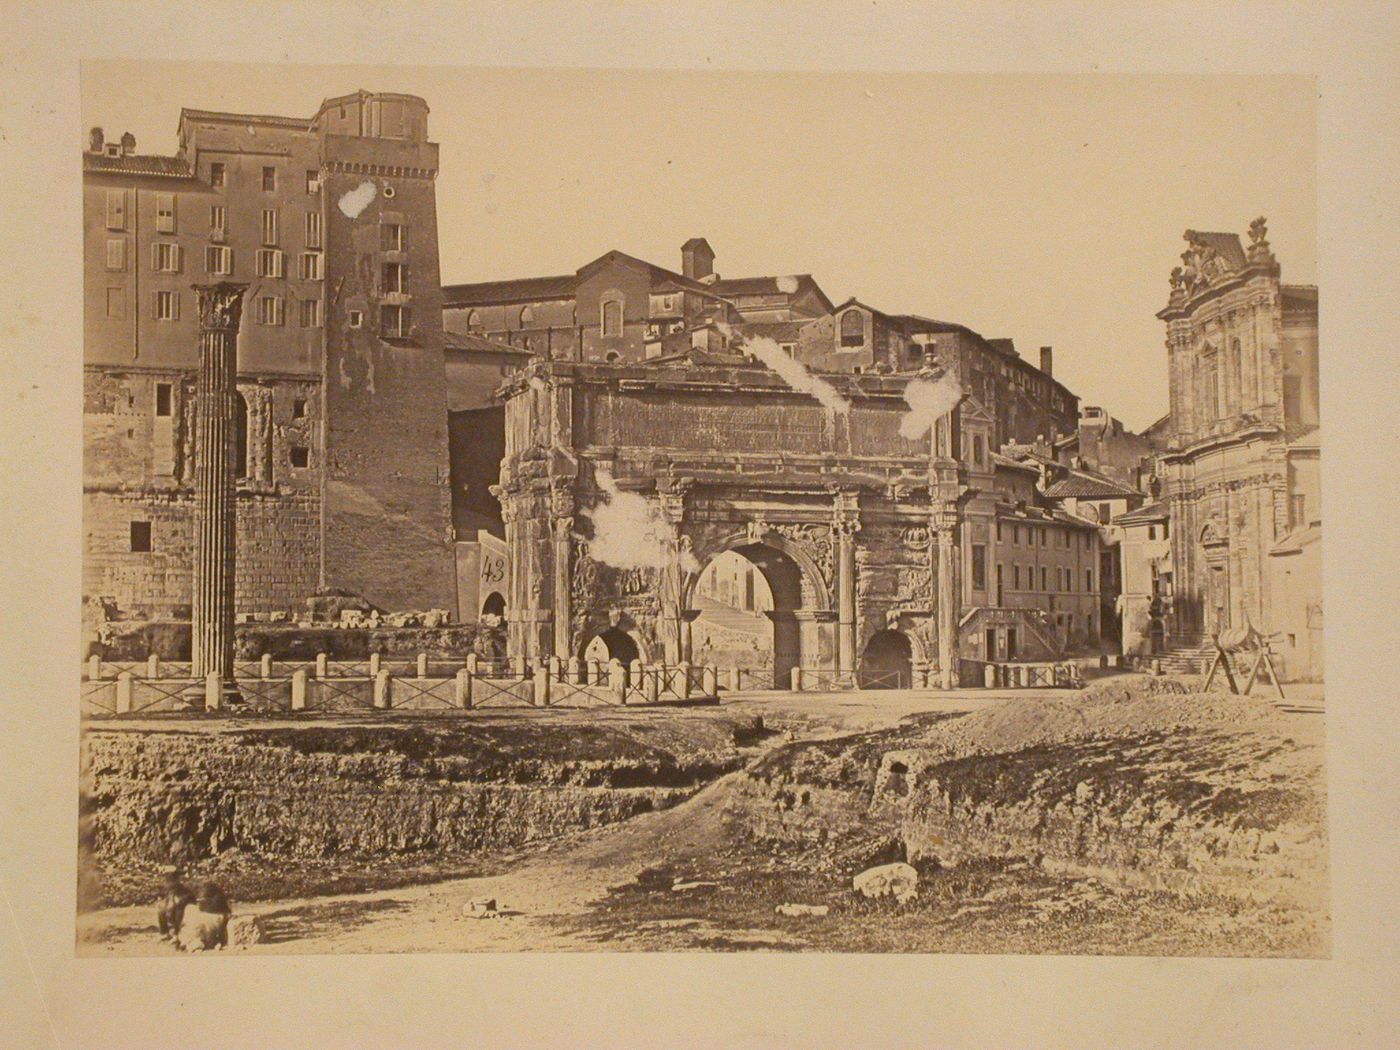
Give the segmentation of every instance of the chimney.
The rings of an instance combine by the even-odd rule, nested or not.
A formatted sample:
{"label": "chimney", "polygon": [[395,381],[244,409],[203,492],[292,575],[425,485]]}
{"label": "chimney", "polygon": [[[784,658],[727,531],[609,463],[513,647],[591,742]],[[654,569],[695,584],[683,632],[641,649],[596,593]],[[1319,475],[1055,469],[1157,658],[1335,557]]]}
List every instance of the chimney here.
{"label": "chimney", "polygon": [[1042,346],[1040,349],[1040,370],[1048,376],[1053,375],[1053,348],[1050,346]]}
{"label": "chimney", "polygon": [[104,142],[104,131],[102,127],[93,127],[90,131],[90,139],[89,148],[90,152],[99,154],[103,152]]}
{"label": "chimney", "polygon": [[707,241],[702,238],[692,238],[682,246],[682,272],[684,276],[693,280],[702,281],[713,274],[714,253]]}
{"label": "chimney", "polygon": [[120,141],[121,147],[122,155],[127,156],[134,154],[136,146],[136,140],[133,134],[128,131],[123,133]]}

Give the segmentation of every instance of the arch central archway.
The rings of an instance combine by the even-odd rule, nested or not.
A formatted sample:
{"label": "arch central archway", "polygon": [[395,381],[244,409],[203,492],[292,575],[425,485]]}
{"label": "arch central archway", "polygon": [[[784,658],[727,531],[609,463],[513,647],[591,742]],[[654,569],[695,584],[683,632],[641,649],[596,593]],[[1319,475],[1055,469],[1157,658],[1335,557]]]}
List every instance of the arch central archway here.
{"label": "arch central archway", "polygon": [[691,582],[686,602],[689,620],[691,662],[771,672],[775,688],[785,688],[793,668],[803,665],[803,643],[800,615],[804,605],[804,570],[793,557],[766,541],[747,541],[731,544],[713,555]]}

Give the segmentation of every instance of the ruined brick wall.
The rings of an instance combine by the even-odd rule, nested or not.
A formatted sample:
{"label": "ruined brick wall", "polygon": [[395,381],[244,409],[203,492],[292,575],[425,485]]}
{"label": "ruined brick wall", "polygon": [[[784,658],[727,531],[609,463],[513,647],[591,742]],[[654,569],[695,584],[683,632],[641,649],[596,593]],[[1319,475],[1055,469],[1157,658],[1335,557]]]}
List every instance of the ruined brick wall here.
{"label": "ruined brick wall", "polygon": [[[327,312],[325,381],[327,414],[325,565],[327,585],[346,588],[387,609],[455,608],[455,576],[451,540],[446,384],[441,332],[441,295],[433,176],[437,167],[437,146],[428,142],[327,135],[322,156],[328,274],[333,280]],[[401,335],[387,331],[388,320],[397,307],[411,310],[411,327]],[[406,266],[404,291],[392,290],[386,283],[386,263]],[[340,207],[350,193],[374,196],[361,207]],[[388,227],[399,227],[402,244],[393,247]]]}
{"label": "ruined brick wall", "polygon": [[[85,373],[83,596],[113,600],[120,618],[187,618],[191,604],[194,376],[186,370],[118,371],[94,367]],[[236,589],[238,612],[289,610],[300,607],[317,586],[320,556],[320,466],[316,435],[320,413],[318,382],[294,377],[244,376],[237,387],[249,409],[244,476],[238,480]],[[132,523],[149,525],[149,543],[137,543]]]}

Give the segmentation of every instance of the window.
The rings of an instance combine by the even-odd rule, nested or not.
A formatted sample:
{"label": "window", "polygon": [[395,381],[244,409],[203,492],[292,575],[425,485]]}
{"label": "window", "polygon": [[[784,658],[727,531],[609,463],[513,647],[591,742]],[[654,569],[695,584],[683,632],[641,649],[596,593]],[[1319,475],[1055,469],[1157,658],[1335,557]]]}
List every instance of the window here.
{"label": "window", "polygon": [[126,300],[125,289],[118,287],[108,287],[106,293],[106,316],[111,319],[125,320],[126,316]]}
{"label": "window", "polygon": [[206,247],[206,272],[215,275],[229,275],[233,273],[232,262],[232,249],[226,246],[211,245]]}
{"label": "window", "polygon": [[131,552],[146,553],[152,551],[151,534],[151,523],[147,521],[131,521],[130,525],[129,538]]}
{"label": "window", "polygon": [[484,327],[479,311],[474,309],[469,311],[466,320],[466,330],[470,333],[477,333],[482,331]]}
{"label": "window", "polygon": [[620,336],[623,330],[623,302],[619,299],[609,299],[601,302],[601,333],[604,338]]}
{"label": "window", "polygon": [[[519,326],[523,328],[531,324],[534,318],[533,311],[529,305],[522,307],[519,313]],[[388,286],[387,280],[389,265],[397,265],[395,264],[386,264],[386,289]],[[401,282],[400,278],[400,287],[391,289],[397,291],[402,291]]]}
{"label": "window", "polygon": [[409,307],[395,305],[386,305],[381,308],[381,336],[389,338],[406,338],[409,333],[411,322]]}
{"label": "window", "polygon": [[293,400],[292,413],[292,417],[295,419],[305,418],[306,414],[307,403],[306,399],[299,398]]}
{"label": "window", "polygon": [[284,322],[284,301],[281,297],[273,296],[259,296],[257,300],[257,320],[259,324],[271,326],[281,326]]}
{"label": "window", "polygon": [[864,317],[859,310],[850,310],[842,315],[840,322],[840,333],[839,346],[844,347],[859,347],[864,345]]}
{"label": "window", "polygon": [[261,222],[262,236],[262,244],[275,246],[279,243],[278,234],[278,214],[276,209],[263,209]]}
{"label": "window", "polygon": [[1162,539],[1165,540],[1169,539],[1169,521],[1162,521]]}
{"label": "window", "polygon": [[1022,527],[1018,525],[1014,528],[1013,544],[1018,546],[1022,543],[1023,537]]}
{"label": "window", "polygon": [[126,267],[126,242],[124,238],[113,238],[107,240],[106,249],[106,268],[110,271],[124,271]]}
{"label": "window", "polygon": [[1036,544],[1036,535],[1037,529],[1033,526],[1028,526],[1026,530],[1027,542],[1027,546],[1034,547]]}
{"label": "window", "polygon": [[307,194],[317,194],[320,189],[319,170],[306,170],[306,180],[305,185]]}
{"label": "window", "polygon": [[156,203],[156,232],[175,233],[175,198],[173,193],[157,193],[155,197]]}
{"label": "window", "polygon": [[382,268],[382,282],[381,289],[384,294],[401,293],[405,290],[405,265],[397,262],[385,262]]}
{"label": "window", "polygon": [[1048,580],[1048,569],[1044,566],[1040,566],[1040,590],[1045,591],[1049,591]]}
{"label": "window", "polygon": [[156,383],[155,388],[155,416],[160,417],[170,417],[172,413],[172,385],[168,383]]}
{"label": "window", "polygon": [[225,164],[221,162],[212,162],[209,171],[209,179],[211,187],[216,188],[222,188],[225,184],[225,179],[226,171]]}
{"label": "window", "polygon": [[290,449],[290,458],[291,466],[295,468],[305,468],[309,466],[309,449],[304,446],[292,446]]}
{"label": "window", "polygon": [[1086,592],[1092,592],[1094,588],[1093,585],[1093,573],[1092,569],[1085,569],[1085,588]]}
{"label": "window", "polygon": [[1021,585],[1021,568],[1019,564],[1013,564],[1013,589],[1019,590]]}
{"label": "window", "polygon": [[276,188],[276,168],[272,166],[264,166],[262,169],[262,190],[266,192],[275,192]]}
{"label": "window", "polygon": [[284,274],[283,267],[283,253],[276,249],[258,249],[257,254],[257,275],[261,277],[281,278]]}
{"label": "window", "polygon": [[381,223],[381,251],[402,251],[404,242],[403,229],[402,224],[388,223]]}
{"label": "window", "polygon": [[210,209],[210,238],[217,241],[223,241],[227,235],[227,214],[226,207],[221,205],[213,205]]}
{"label": "window", "polygon": [[[306,299],[300,301],[300,323],[303,328],[318,328],[322,326],[321,300],[317,299]],[[303,407],[305,402],[299,402]]]}
{"label": "window", "polygon": [[157,272],[166,273],[178,273],[181,268],[181,246],[171,242],[157,242],[152,245],[152,269]]}
{"label": "window", "polygon": [[996,527],[996,540],[1000,543],[1003,539],[1003,531],[1001,522],[997,520]]}
{"label": "window", "polygon": [[177,321],[179,317],[179,293],[175,291],[155,291],[154,296],[154,318],[159,321]]}
{"label": "window", "polygon": [[1100,523],[1105,524],[1110,523],[1112,516],[1112,508],[1110,503],[1101,503],[1098,508]]}
{"label": "window", "polygon": [[322,247],[322,216],[318,211],[306,212],[305,225],[305,246],[309,249],[318,249]]}
{"label": "window", "polygon": [[235,477],[246,478],[248,474],[248,464],[249,444],[248,440],[249,426],[249,409],[245,396],[240,392],[235,390],[235,410],[234,457]]}
{"label": "window", "polygon": [[974,465],[981,466],[984,461],[984,440],[981,434],[977,434],[973,436],[972,448],[973,450],[973,461]]}
{"label": "window", "polygon": [[110,230],[125,230],[125,190],[106,190],[106,227]]}
{"label": "window", "polygon": [[1047,546],[1047,529],[1043,526],[1039,528],[1039,544],[1043,547]]}
{"label": "window", "polygon": [[972,585],[975,590],[986,590],[986,547],[982,544],[973,544],[971,548],[972,566]]}
{"label": "window", "polygon": [[1147,537],[1149,541],[1156,539],[1156,529],[1154,525],[1149,525],[1147,531]]}
{"label": "window", "polygon": [[361,328],[363,324],[363,312],[360,310],[353,309],[348,311],[348,326],[351,328]]}
{"label": "window", "polygon": [[302,280],[322,280],[322,256],[320,252],[311,251],[302,253],[300,257],[300,265],[299,272]]}

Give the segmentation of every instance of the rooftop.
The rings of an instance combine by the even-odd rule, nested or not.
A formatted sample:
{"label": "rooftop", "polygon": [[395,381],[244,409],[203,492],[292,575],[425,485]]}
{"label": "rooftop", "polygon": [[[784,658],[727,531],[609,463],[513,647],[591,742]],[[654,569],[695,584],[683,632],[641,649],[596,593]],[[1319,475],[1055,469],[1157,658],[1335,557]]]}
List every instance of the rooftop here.
{"label": "rooftop", "polygon": [[1135,510],[1115,518],[1111,524],[1118,525],[1126,525],[1149,524],[1168,520],[1170,516],[1168,505],[1164,502],[1154,502],[1143,506]]}
{"label": "rooftop", "polygon": [[183,159],[173,156],[128,154],[117,156],[88,152],[83,153],[83,172],[122,174],[180,178],[192,178],[193,174]]}
{"label": "rooftop", "polygon": [[1045,489],[1044,495],[1051,499],[1066,498],[1129,498],[1142,496],[1137,490],[1119,484],[1103,476],[1072,468],[1066,477],[1053,483]]}

